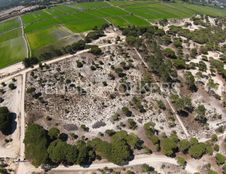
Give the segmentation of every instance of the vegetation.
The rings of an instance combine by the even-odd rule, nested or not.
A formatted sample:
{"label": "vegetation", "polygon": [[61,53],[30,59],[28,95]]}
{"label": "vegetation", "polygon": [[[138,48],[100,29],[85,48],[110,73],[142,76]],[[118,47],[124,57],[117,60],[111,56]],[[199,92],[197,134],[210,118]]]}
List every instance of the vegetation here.
{"label": "vegetation", "polygon": [[32,123],[29,123],[26,129],[24,142],[25,144],[25,153],[26,159],[27,159],[31,160],[33,165],[37,167],[46,162],[48,158],[47,147],[48,149],[48,138],[47,131],[40,126]]}
{"label": "vegetation", "polygon": [[192,155],[190,156],[196,159],[198,159],[202,157],[204,153],[205,155],[206,151],[206,145],[203,143],[197,143],[193,145],[192,145],[189,150],[189,154]]}
{"label": "vegetation", "polygon": [[11,121],[11,114],[7,107],[0,107],[0,131],[4,131],[5,130],[9,127],[10,127]]}
{"label": "vegetation", "polygon": [[217,164],[220,165],[224,164],[226,159],[226,157],[223,155],[219,153],[217,153],[215,157],[216,159]]}

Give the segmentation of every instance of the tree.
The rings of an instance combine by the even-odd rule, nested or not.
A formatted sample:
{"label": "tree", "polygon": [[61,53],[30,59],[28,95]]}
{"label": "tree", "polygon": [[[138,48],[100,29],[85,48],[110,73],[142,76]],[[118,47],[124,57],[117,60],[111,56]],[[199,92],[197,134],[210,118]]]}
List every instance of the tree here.
{"label": "tree", "polygon": [[91,46],[90,52],[95,55],[99,55],[103,53],[102,52],[100,48],[96,45],[92,45],[94,46]]}
{"label": "tree", "polygon": [[189,148],[189,153],[191,156],[192,157],[196,159],[198,159],[202,157],[204,153],[205,155],[206,151],[206,144],[202,143],[198,143],[193,145]]}
{"label": "tree", "polygon": [[11,90],[13,90],[17,88],[14,83],[11,83],[8,85]]}
{"label": "tree", "polygon": [[190,98],[185,96],[184,98],[184,96],[180,97],[177,95],[173,95],[172,94],[171,99],[178,113],[179,112],[181,114],[191,112],[193,108],[191,101],[191,99]]}
{"label": "tree", "polygon": [[196,109],[196,115],[195,120],[199,121],[201,123],[206,123],[207,122],[207,118],[205,117],[206,109],[204,105],[199,105]]}
{"label": "tree", "polygon": [[131,151],[130,147],[124,139],[119,140],[118,138],[117,140],[113,140],[112,143],[111,154],[111,158],[112,162],[118,165],[124,165],[128,163],[128,162],[131,158],[132,154],[132,149]]}
{"label": "tree", "polygon": [[58,139],[58,140],[53,141],[49,146],[47,152],[48,150],[49,158],[55,163],[60,163],[64,161],[66,161],[66,157],[65,148],[67,145],[66,143],[61,140]]}
{"label": "tree", "polygon": [[178,149],[177,144],[172,138],[165,138],[160,141],[160,145],[161,149],[166,156],[173,156],[177,150]]}
{"label": "tree", "polygon": [[224,164],[226,159],[226,157],[223,155],[219,153],[217,153],[215,157],[216,159],[217,164],[220,165]]}
{"label": "tree", "polygon": [[131,117],[132,116],[132,112],[130,111],[128,107],[124,107],[123,106],[122,111],[127,117]]}
{"label": "tree", "polygon": [[84,141],[80,140],[81,141],[78,141],[76,145],[77,145],[78,152],[77,163],[77,164],[84,165],[90,164],[95,158],[95,153],[92,147],[86,144]]}
{"label": "tree", "polygon": [[54,128],[50,128],[48,132],[49,137],[53,140],[57,139],[60,133],[59,129],[52,127]]}
{"label": "tree", "polygon": [[0,130],[3,131],[7,129],[11,123],[11,114],[8,109],[7,107],[0,107]]}
{"label": "tree", "polygon": [[167,48],[163,50],[164,55],[169,58],[175,59],[176,58],[176,54],[175,53],[172,49],[168,48]]}
{"label": "tree", "polygon": [[189,141],[185,139],[181,140],[178,144],[179,151],[180,151],[184,153],[186,153],[190,147],[190,145],[191,145]]}
{"label": "tree", "polygon": [[195,79],[191,72],[189,71],[188,70],[185,74],[186,85],[189,87],[187,88],[193,92],[197,91],[197,88],[195,84]]}
{"label": "tree", "polygon": [[177,163],[184,168],[185,168],[187,162],[186,161],[183,157],[178,157],[180,156],[176,157]]}
{"label": "tree", "polygon": [[45,163],[48,157],[47,149],[48,145],[48,141],[47,132],[44,128],[38,125],[33,123],[29,123],[26,129],[24,142],[25,144],[25,153],[26,159],[27,159],[31,160],[33,165],[37,167]]}
{"label": "tree", "polygon": [[132,119],[128,119],[127,123],[128,121],[128,125],[129,129],[133,129],[134,131],[137,127],[137,123]]}
{"label": "tree", "polygon": [[65,157],[68,164],[75,164],[77,161],[78,154],[78,150],[76,146],[75,145],[71,145],[67,144],[66,148],[65,152],[66,150]]}
{"label": "tree", "polygon": [[38,64],[39,60],[37,59],[39,58],[33,57],[29,58],[25,58],[23,61],[24,66],[27,68],[33,66],[33,65]]}
{"label": "tree", "polygon": [[223,168],[223,174],[226,174],[226,165],[224,165]]}
{"label": "tree", "polygon": [[154,124],[153,126],[152,123],[148,122],[150,123],[146,123],[144,126],[145,133],[147,137],[151,140],[154,145],[157,144],[159,144],[160,140],[159,140],[158,136],[155,135],[156,131],[157,132],[154,128]]}

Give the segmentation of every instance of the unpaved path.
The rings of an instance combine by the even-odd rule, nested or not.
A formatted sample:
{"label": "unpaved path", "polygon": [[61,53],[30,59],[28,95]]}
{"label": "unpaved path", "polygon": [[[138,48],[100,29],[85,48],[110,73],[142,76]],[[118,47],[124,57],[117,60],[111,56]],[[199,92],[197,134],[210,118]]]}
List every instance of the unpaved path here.
{"label": "unpaved path", "polygon": [[31,51],[29,43],[24,32],[24,27],[23,22],[21,18],[21,16],[18,17],[21,24],[22,37],[25,43],[26,51],[27,52],[26,57],[30,57],[31,55]]}
{"label": "unpaved path", "polygon": [[[135,158],[126,165],[122,167],[124,168],[138,165],[147,164],[155,168],[160,167],[158,166],[164,163],[165,163],[178,166],[177,161],[173,158],[167,157],[163,155],[153,154],[148,155],[142,154],[144,155],[139,155],[135,156]],[[61,165],[56,168],[55,168],[50,171],[61,172],[81,172],[95,171],[99,169],[103,169],[107,167],[110,168],[116,169],[119,168],[123,168],[110,162],[101,162],[99,163],[94,163],[92,164],[88,167],[82,167],[78,165],[69,166],[65,167],[66,166]],[[23,173],[24,174],[30,174],[35,171],[40,172],[43,170],[40,168],[37,169],[30,165],[30,163],[26,162],[21,162],[17,172],[19,174]],[[192,173],[198,172],[198,171],[195,166],[191,164],[188,162],[184,170],[188,172],[194,174]]]}
{"label": "unpaved path", "polygon": [[[191,136],[189,134],[181,119],[180,118],[180,117],[176,112],[173,106],[168,97],[166,97],[166,101],[170,107],[170,108],[176,117],[176,119],[177,119],[185,134],[187,138]],[[145,67],[149,69],[149,67],[146,62],[145,62],[143,58],[136,48],[133,49],[136,51],[136,52],[138,56],[145,66]],[[163,92],[161,87],[160,87],[159,83],[157,83],[158,82],[154,79],[156,83],[160,89],[161,91],[162,92]]]}

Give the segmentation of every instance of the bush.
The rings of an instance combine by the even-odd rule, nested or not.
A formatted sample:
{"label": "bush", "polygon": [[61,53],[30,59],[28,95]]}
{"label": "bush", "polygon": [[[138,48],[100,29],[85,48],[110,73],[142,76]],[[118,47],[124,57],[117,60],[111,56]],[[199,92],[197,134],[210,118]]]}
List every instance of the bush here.
{"label": "bush", "polygon": [[217,164],[220,165],[224,164],[226,159],[226,157],[223,155],[219,153],[217,153],[215,157],[216,159]]}
{"label": "bush", "polygon": [[124,114],[128,117],[131,117],[132,116],[132,112],[126,107],[123,107],[122,110]]}
{"label": "bush", "polygon": [[132,119],[128,119],[127,123],[128,121],[128,125],[129,129],[133,129],[134,131],[137,127],[137,123]]}

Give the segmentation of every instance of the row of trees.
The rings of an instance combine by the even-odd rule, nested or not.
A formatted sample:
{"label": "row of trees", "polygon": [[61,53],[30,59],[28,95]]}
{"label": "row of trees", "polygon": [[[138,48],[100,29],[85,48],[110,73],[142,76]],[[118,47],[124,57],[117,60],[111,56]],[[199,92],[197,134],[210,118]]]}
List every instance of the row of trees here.
{"label": "row of trees", "polygon": [[199,141],[195,138],[191,138],[190,140],[186,140],[186,139],[181,140],[177,137],[176,133],[173,133],[169,136],[168,137],[164,135],[159,137],[157,129],[155,131],[154,124],[150,123],[146,123],[144,126],[145,133],[146,135],[151,141],[154,145],[156,145],[158,150],[160,151],[160,150],[167,156],[175,156],[177,152],[181,152],[185,154],[187,154],[187,153],[192,157],[196,159],[198,159],[202,157],[205,153],[211,154],[213,153],[213,149],[211,145],[209,144],[197,142]]}
{"label": "row of trees", "polygon": [[87,143],[83,141],[79,141],[75,144],[77,145],[72,145],[68,144],[60,138],[60,132],[57,128],[53,128],[48,131],[39,125],[31,123],[29,123],[26,130],[24,142],[26,151],[25,152],[26,158],[32,161],[32,164],[37,167],[41,165],[42,164],[53,164],[51,163],[57,164],[61,163],[69,165],[72,164],[89,165],[95,158],[95,153],[92,147],[87,144]]}
{"label": "row of trees", "polygon": [[111,142],[107,142],[100,139],[96,138],[90,141],[86,142],[82,140],[77,141],[75,144],[67,144],[61,137],[60,131],[56,128],[52,128],[47,131],[41,126],[33,123],[29,123],[26,130],[24,142],[26,151],[25,152],[26,158],[30,160],[34,166],[38,167],[43,164],[59,164],[61,163],[67,165],[79,164],[84,166],[89,165],[96,159],[97,155],[105,158],[114,163],[119,165],[123,165],[127,163],[133,158],[133,149],[140,149],[142,145],[142,141],[134,134],[128,134],[125,131],[113,132],[110,134],[111,138]]}

